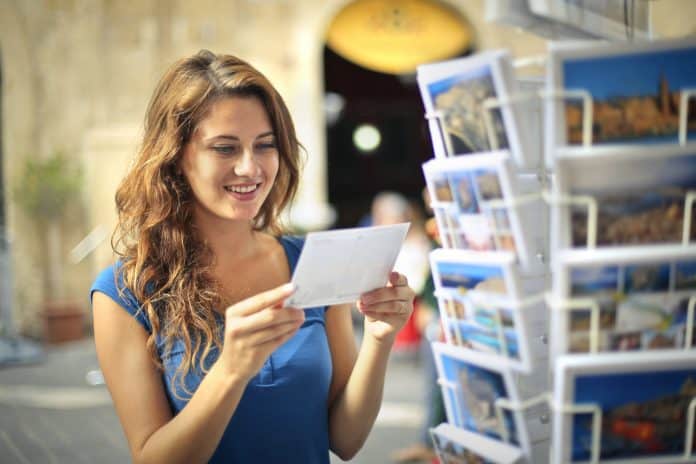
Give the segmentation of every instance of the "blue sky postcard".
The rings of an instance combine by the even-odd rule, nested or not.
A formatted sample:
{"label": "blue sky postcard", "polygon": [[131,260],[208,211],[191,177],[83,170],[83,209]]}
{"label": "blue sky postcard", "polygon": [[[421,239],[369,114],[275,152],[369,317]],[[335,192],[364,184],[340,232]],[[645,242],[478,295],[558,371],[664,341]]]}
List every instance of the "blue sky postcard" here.
{"label": "blue sky postcard", "polygon": [[[558,360],[555,375],[555,402],[569,410],[571,405],[585,406],[585,410],[563,413],[560,407],[556,411],[553,434],[553,462],[590,463],[594,449],[602,463],[624,463],[628,462],[662,464],[677,462],[693,462],[696,458],[695,449],[686,450],[687,412],[696,395],[696,352],[680,351],[670,355],[668,363],[660,353],[615,353],[600,357],[588,355],[564,356]],[[601,419],[598,424],[593,418],[598,418],[601,410]],[[593,447],[593,431],[596,427],[596,433]]]}
{"label": "blue sky postcard", "polygon": [[[591,134],[593,145],[604,144],[638,144],[677,143],[680,113],[681,95],[684,90],[696,88],[696,39],[688,38],[625,43],[592,43],[554,44],[549,51],[549,88],[559,90],[583,90],[591,96],[593,104]],[[567,99],[551,104],[547,121],[554,122],[550,131],[554,137],[553,146],[580,144],[582,140],[583,124],[583,105],[580,99]],[[696,137],[696,100],[690,99],[687,104],[689,109],[686,128],[689,139]]]}
{"label": "blue sky postcard", "polygon": [[496,362],[496,358],[480,353],[471,353],[443,343],[432,343],[438,371],[439,381],[442,388],[449,423],[457,427],[517,446],[528,452],[530,448],[526,426],[520,412],[502,408],[500,417],[496,412],[496,400],[503,398],[514,402],[519,401],[510,370]]}
{"label": "blue sky postcard", "polygon": [[531,369],[531,364],[525,309],[520,302],[521,294],[517,272],[514,262],[514,255],[508,252],[497,252],[482,254],[466,250],[437,249],[431,252],[430,259],[433,278],[446,340],[450,344],[479,352],[489,353],[501,357],[501,361],[510,363],[515,369],[527,372]]}
{"label": "blue sky postcard", "polygon": [[[656,147],[608,147],[589,151],[577,150],[561,151],[556,161],[556,184],[558,195],[578,199],[577,204],[570,206],[554,207],[558,228],[554,231],[559,248],[568,247],[584,248],[588,246],[591,233],[597,247],[607,247],[680,243],[696,243],[696,220],[689,221],[689,209],[692,217],[696,217],[696,205],[693,201],[696,189],[696,145],[679,146],[671,145]],[[590,200],[596,205],[596,226],[590,231]]]}
{"label": "blue sky postcard", "polygon": [[515,446],[503,443],[497,440],[459,428],[447,423],[443,423],[429,430],[434,448],[441,464],[518,464],[522,462],[523,456],[522,450]]}
{"label": "blue sky postcard", "polygon": [[[621,250],[622,254],[607,250],[590,254],[577,251],[562,254],[558,257],[554,292],[575,304],[573,309],[554,308],[552,313],[554,344],[558,352],[585,353],[590,351],[591,335],[597,335],[597,352],[627,351],[646,351],[685,348],[689,301],[696,296],[696,249],[677,246],[669,246],[645,250],[639,247]],[[596,327],[592,327],[592,310],[593,304],[598,312]]]}
{"label": "blue sky postcard", "polygon": [[516,298],[520,296],[520,292],[517,274],[514,267],[515,259],[514,254],[507,252],[498,252],[482,254],[467,250],[452,250],[438,249],[430,252],[430,261],[436,290],[449,291],[462,294],[472,290]]}

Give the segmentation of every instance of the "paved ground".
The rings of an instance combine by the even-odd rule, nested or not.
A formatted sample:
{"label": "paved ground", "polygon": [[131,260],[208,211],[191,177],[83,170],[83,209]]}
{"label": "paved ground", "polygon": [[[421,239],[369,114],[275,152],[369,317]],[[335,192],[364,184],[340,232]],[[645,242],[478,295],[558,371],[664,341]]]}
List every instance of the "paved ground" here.
{"label": "paved ground", "polygon": [[[48,349],[44,362],[33,366],[0,368],[0,462],[4,464],[30,464],[41,463],[58,464],[127,463],[129,459],[124,437],[112,408],[109,395],[104,386],[90,386],[86,379],[87,373],[98,368],[92,339],[86,340]],[[418,425],[423,413],[422,402],[423,382],[419,364],[415,360],[393,356],[390,364],[385,391],[384,403],[375,427],[363,450],[350,462],[358,464],[388,464],[390,451],[408,445],[417,438]],[[332,456],[332,463],[343,462]]]}

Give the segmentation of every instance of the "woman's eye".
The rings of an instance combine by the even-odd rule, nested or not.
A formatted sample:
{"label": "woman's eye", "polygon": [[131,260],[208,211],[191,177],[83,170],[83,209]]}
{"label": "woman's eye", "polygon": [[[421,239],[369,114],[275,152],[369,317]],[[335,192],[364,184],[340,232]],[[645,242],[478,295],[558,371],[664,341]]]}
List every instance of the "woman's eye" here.
{"label": "woman's eye", "polygon": [[257,149],[262,150],[269,150],[276,149],[276,145],[275,142],[265,142],[257,144]]}
{"label": "woman's eye", "polygon": [[233,154],[236,150],[237,147],[232,145],[220,145],[218,146],[213,146],[212,149],[218,153],[223,154]]}

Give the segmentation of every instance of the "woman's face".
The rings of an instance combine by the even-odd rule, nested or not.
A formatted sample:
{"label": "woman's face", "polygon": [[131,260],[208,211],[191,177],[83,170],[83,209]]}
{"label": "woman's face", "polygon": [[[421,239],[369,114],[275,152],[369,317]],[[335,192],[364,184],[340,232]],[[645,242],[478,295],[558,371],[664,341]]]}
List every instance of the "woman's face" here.
{"label": "woman's face", "polygon": [[228,97],[213,103],[208,113],[198,124],[184,150],[180,166],[191,188],[195,199],[194,216],[197,221],[217,220],[250,221],[256,216],[271,190],[279,168],[279,155],[271,123],[265,108],[258,97]]}

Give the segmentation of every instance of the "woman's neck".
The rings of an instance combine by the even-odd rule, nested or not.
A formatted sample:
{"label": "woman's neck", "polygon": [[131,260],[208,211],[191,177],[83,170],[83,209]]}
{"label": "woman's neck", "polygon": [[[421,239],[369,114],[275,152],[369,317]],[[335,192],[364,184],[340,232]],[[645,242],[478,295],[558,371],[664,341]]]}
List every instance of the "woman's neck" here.
{"label": "woman's neck", "polygon": [[212,275],[220,285],[219,290],[225,306],[289,281],[289,272],[283,248],[274,237],[266,233],[254,230],[249,222],[225,221],[215,218],[215,220],[195,221],[201,239],[206,243],[213,255]]}
{"label": "woman's neck", "polygon": [[210,249],[215,259],[215,268],[226,268],[244,261],[256,253],[258,242],[258,232],[253,230],[252,223],[245,221],[215,220],[205,219],[199,217],[195,219],[198,235]]}

